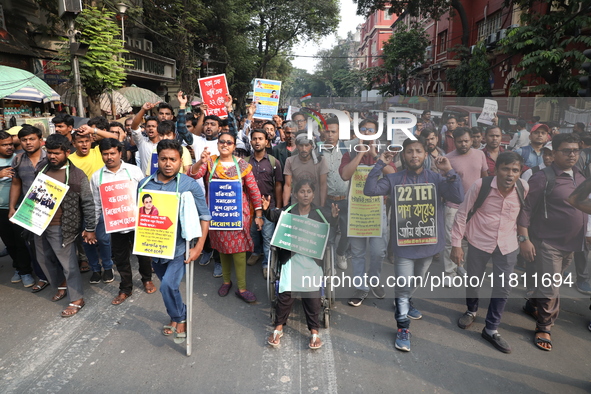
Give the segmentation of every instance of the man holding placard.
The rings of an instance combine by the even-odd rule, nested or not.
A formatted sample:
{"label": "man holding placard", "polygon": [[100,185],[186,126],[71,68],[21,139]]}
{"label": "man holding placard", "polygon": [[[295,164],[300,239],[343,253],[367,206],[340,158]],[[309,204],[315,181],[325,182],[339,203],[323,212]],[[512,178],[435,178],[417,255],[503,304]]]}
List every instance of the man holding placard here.
{"label": "man holding placard", "polygon": [[391,243],[396,260],[395,264],[397,279],[396,284],[395,313],[398,329],[395,347],[403,351],[410,351],[410,318],[419,319],[422,315],[416,309],[414,315],[409,314],[413,308],[410,300],[417,286],[415,278],[424,276],[430,265],[434,255],[441,252],[445,246],[444,215],[444,199],[458,204],[463,201],[463,189],[460,177],[456,174],[447,158],[441,155],[435,160],[438,168],[445,176],[440,175],[423,167],[427,154],[426,142],[420,135],[416,140],[406,139],[403,144],[403,154],[407,169],[394,174],[388,174],[378,180],[384,168],[392,162],[393,154],[387,151],[382,153],[367,178],[364,189],[365,196],[380,196],[389,195],[393,201]]}
{"label": "man holding placard", "polygon": [[[144,176],[140,168],[122,161],[122,143],[114,139],[109,138],[101,141],[99,147],[105,166],[93,174],[90,182],[97,217],[104,217],[104,221],[98,224],[105,227],[104,231],[110,235],[114,262],[121,277],[121,281],[118,294],[112,301],[112,305],[119,305],[131,296],[133,287],[130,254],[134,238],[136,199],[138,182],[142,180]],[[138,255],[139,270],[145,290],[149,295],[157,290],[152,281],[152,274],[151,261],[149,257]]]}
{"label": "man holding placard", "polygon": [[[196,259],[202,251],[209,228],[211,218],[202,189],[191,178],[179,173],[182,163],[181,157],[183,152],[180,143],[174,140],[163,140],[158,143],[157,149],[158,157],[158,171],[139,183],[139,195],[149,191],[162,216],[147,216],[154,219],[149,220],[138,215],[145,225],[140,222],[136,222],[136,236],[134,246],[134,254],[140,254],[152,257],[152,266],[161,283],[160,289],[164,303],[171,320],[170,324],[163,327],[162,333],[167,336],[175,333],[175,342],[182,343],[186,337],[186,321],[187,309],[183,301],[179,288],[185,269],[184,265]],[[189,192],[193,195],[199,216],[202,234],[195,246],[190,251],[189,258],[185,260],[186,240],[182,238],[180,222],[178,215],[180,195],[185,192]],[[176,216],[166,217],[167,212],[174,212]],[[172,237],[168,235],[172,226]],[[167,247],[171,239],[172,248]]]}

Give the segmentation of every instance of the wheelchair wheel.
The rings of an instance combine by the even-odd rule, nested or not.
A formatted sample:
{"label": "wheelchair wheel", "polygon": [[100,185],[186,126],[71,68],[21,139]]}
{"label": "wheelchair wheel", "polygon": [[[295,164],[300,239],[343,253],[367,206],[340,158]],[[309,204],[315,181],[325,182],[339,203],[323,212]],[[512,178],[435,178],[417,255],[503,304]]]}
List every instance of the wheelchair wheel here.
{"label": "wheelchair wheel", "polygon": [[330,313],[330,309],[329,311],[328,309],[324,311],[324,325],[325,329],[328,329],[330,324],[330,317],[329,319]]}
{"label": "wheelchair wheel", "polygon": [[267,272],[267,293],[271,308],[270,311],[270,316],[273,322],[275,321],[275,308],[277,297],[276,291],[277,289],[277,281],[279,280],[278,263],[278,255],[276,247],[271,247],[269,255],[268,267]]}
{"label": "wheelchair wheel", "polygon": [[[323,260],[324,270],[324,276],[329,277],[335,274],[335,255],[333,246],[328,246],[325,252]],[[332,307],[335,302],[335,292],[330,283],[330,281],[324,283],[325,288],[324,289],[325,296],[328,302],[328,308]]]}

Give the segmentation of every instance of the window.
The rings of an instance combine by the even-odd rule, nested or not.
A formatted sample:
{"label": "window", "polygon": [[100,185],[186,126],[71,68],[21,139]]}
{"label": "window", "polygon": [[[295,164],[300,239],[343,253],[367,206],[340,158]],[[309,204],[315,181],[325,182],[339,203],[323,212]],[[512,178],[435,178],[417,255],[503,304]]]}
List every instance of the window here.
{"label": "window", "polygon": [[391,20],[390,8],[386,8],[384,11],[384,20]]}
{"label": "window", "polygon": [[438,34],[438,53],[441,53],[446,51],[447,47],[447,30],[444,31]]}
{"label": "window", "polygon": [[497,32],[501,28],[502,22],[502,14],[500,11],[491,15],[477,23],[477,27],[478,33],[477,41],[481,41],[485,39],[491,34]]}

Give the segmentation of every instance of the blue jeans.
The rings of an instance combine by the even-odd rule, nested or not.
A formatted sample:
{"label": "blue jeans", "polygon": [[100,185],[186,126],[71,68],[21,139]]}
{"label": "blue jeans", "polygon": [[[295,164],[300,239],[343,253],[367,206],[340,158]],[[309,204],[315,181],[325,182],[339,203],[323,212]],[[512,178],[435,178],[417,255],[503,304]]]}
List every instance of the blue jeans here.
{"label": "blue jeans", "polygon": [[254,244],[254,250],[253,254],[258,255],[264,254],[264,259],[262,263],[262,268],[267,267],[268,263],[269,256],[270,250],[270,244],[275,228],[275,223],[271,222],[267,218],[263,217],[264,222],[262,230],[258,231],[254,219],[251,226],[251,236],[253,240]]}
{"label": "blue jeans", "polygon": [[395,317],[398,328],[409,328],[411,319],[407,316],[410,309],[410,300],[416,289],[416,283],[420,284],[422,280],[417,278],[424,278],[426,273],[432,261],[433,256],[419,259],[414,259],[402,258],[397,256],[395,266],[397,283],[396,284],[395,300],[396,308]]}
{"label": "blue jeans", "polygon": [[161,282],[160,289],[167,312],[173,322],[180,322],[186,319],[186,306],[183,302],[180,290],[180,284],[185,272],[184,255],[179,255],[172,260],[158,259],[152,259],[152,265],[155,273]]}
{"label": "blue jeans", "polygon": [[[388,242],[388,229],[385,225],[382,232],[382,237],[360,238],[351,237],[349,240],[351,247],[352,258],[353,282],[357,290],[370,291],[367,285],[372,277],[380,277],[383,259],[385,259]],[[368,246],[370,258],[369,266],[366,283],[363,282],[363,277],[366,272],[366,256],[368,253]],[[355,284],[361,284],[359,287]]]}
{"label": "blue jeans", "polygon": [[82,243],[85,253],[88,258],[89,266],[93,272],[101,272],[101,266],[99,263],[99,256],[101,261],[103,270],[112,269],[113,265],[111,250],[111,239],[110,234],[106,234],[103,215],[98,218],[95,236],[96,234],[97,243],[93,245],[83,242]]}
{"label": "blue jeans", "polygon": [[[327,198],[325,205],[328,208],[332,208],[333,203],[337,205],[339,209],[338,226],[341,232],[339,242],[335,249],[337,255],[341,256],[345,255],[347,248],[349,245],[349,239],[347,236],[347,224],[348,200],[346,199],[334,202]],[[330,227],[329,237],[328,244],[334,246],[337,235],[337,225]]]}

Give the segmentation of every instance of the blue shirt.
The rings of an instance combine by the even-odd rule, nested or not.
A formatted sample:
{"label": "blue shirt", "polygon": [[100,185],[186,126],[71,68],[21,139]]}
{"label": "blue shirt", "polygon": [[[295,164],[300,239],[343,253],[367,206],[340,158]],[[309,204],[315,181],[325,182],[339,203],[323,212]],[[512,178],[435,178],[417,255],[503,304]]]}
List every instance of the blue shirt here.
{"label": "blue shirt", "polygon": [[394,211],[391,216],[391,236],[391,245],[396,256],[409,259],[419,259],[432,256],[442,251],[445,245],[444,209],[444,200],[459,204],[463,201],[464,192],[461,179],[453,169],[448,172],[446,177],[429,170],[425,169],[419,174],[406,170],[386,175],[382,178],[378,179],[385,165],[380,159],[368,175],[364,189],[364,195],[371,196],[390,195],[395,202],[395,187],[399,185],[410,184],[431,183],[435,185],[437,196],[437,243],[432,245],[397,246],[396,221],[396,215]]}
{"label": "blue shirt", "polygon": [[[212,218],[206,203],[205,196],[202,189],[195,180],[183,174],[179,174],[179,178],[178,191],[179,195],[189,190],[193,195],[197,209],[199,213],[199,219],[203,221],[210,221]],[[167,183],[164,183],[158,180],[157,173],[150,180],[148,176],[141,181],[140,180],[138,187],[143,185],[143,190],[153,190],[177,193],[177,177],[174,178]],[[177,223],[177,233],[175,251],[175,258],[184,255],[186,251],[186,242],[181,235],[181,229],[180,218]],[[149,179],[149,180],[144,186],[144,183]]]}
{"label": "blue shirt", "polygon": [[515,152],[524,158],[524,164],[528,167],[532,168],[539,165],[543,163],[543,158],[542,153],[543,149],[540,150],[539,154],[535,151],[531,145],[529,145],[516,149]]}
{"label": "blue shirt", "polygon": [[[9,176],[4,178],[0,178],[0,209],[9,209],[9,197],[12,179]],[[0,169],[7,167],[10,167],[15,154],[14,154],[9,158],[0,158]]]}

